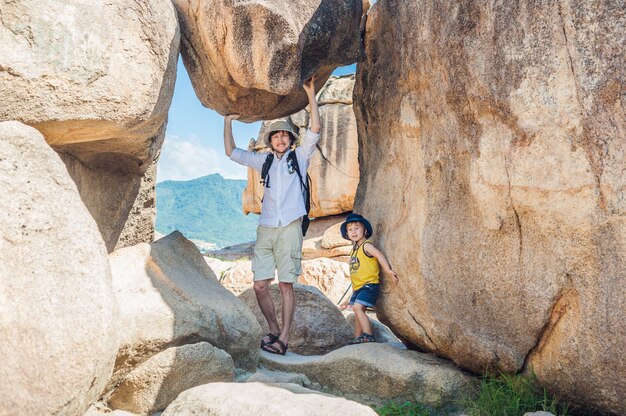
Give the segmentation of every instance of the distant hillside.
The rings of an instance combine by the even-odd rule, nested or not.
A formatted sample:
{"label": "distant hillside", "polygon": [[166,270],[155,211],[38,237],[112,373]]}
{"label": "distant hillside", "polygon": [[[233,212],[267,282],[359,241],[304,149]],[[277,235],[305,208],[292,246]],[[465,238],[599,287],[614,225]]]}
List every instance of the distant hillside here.
{"label": "distant hillside", "polygon": [[189,239],[201,240],[216,244],[219,248],[254,240],[258,216],[252,214],[245,216],[242,212],[241,194],[246,184],[246,180],[236,180],[224,179],[219,173],[187,181],[167,181],[156,184],[156,203],[157,207],[156,224],[156,232],[166,235],[175,230],[179,230]]}

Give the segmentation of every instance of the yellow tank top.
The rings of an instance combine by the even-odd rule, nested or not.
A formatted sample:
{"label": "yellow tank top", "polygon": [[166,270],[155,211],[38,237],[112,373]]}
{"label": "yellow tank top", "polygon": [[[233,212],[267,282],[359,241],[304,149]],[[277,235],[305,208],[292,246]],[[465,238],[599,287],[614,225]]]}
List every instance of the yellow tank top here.
{"label": "yellow tank top", "polygon": [[371,243],[368,239],[363,243],[352,251],[350,258],[350,269],[353,291],[356,291],[366,284],[373,283],[379,283],[379,265],[377,259],[369,256],[364,252],[363,247],[367,242]]}

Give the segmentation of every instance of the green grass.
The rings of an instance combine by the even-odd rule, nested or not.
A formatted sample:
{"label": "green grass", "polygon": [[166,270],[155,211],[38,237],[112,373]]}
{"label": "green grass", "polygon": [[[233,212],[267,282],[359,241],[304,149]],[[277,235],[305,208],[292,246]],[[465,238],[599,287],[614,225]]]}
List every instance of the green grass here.
{"label": "green grass", "polygon": [[[483,376],[476,396],[466,398],[459,406],[465,410],[464,414],[471,416],[522,416],[527,412],[546,411],[558,416],[568,416],[567,406],[563,405],[540,386],[534,373],[528,376],[499,374],[499,376],[491,375]],[[445,414],[419,403],[405,402],[401,404],[392,401],[374,409],[380,416],[432,416]]]}
{"label": "green grass", "polygon": [[418,403],[407,402],[400,404],[393,402],[389,402],[382,406],[374,409],[381,416],[430,416],[431,414],[429,410],[424,406]]}
{"label": "green grass", "polygon": [[539,386],[536,377],[533,372],[530,376],[500,374],[499,376],[489,375],[483,376],[477,398],[468,398],[463,404],[467,414],[471,416],[522,416],[525,412],[546,411],[559,416],[567,416],[567,406],[562,405],[543,388]]}

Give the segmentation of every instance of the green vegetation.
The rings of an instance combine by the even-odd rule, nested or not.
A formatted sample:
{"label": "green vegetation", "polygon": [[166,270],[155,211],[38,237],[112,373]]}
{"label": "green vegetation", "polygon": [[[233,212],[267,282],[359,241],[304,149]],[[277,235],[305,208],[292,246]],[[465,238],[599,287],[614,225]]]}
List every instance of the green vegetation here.
{"label": "green vegetation", "polygon": [[407,402],[400,404],[393,402],[389,402],[382,406],[375,409],[378,414],[382,416],[430,416],[431,412],[424,406],[418,403]]}
{"label": "green vegetation", "polygon": [[201,240],[216,244],[218,248],[255,240],[258,215],[243,215],[241,196],[246,184],[246,180],[234,180],[224,179],[220,174],[214,174],[187,181],[167,181],[156,184],[156,198],[157,212],[155,229],[160,233],[166,235],[175,230],[182,232],[188,239]]}
{"label": "green vegetation", "polygon": [[[468,397],[463,402],[455,404],[463,409],[465,414],[471,416],[522,416],[527,412],[546,411],[558,416],[568,416],[567,406],[560,404],[555,398],[550,396],[545,389],[540,387],[533,372],[530,376],[500,374],[499,376],[489,375],[482,377],[480,385],[475,397]],[[440,409],[433,409],[420,403],[405,402],[401,404],[391,401],[374,410],[381,416],[438,416],[452,414],[457,414],[457,412],[449,413]],[[455,403],[450,403],[453,407]]]}
{"label": "green vegetation", "polygon": [[482,378],[479,392],[475,399],[469,399],[463,404],[467,414],[471,416],[521,416],[528,412],[545,411],[560,416],[567,416],[567,406],[561,405],[555,398],[550,396],[545,389],[539,386],[536,377],[533,372],[530,376],[500,374],[499,376],[487,375]]}

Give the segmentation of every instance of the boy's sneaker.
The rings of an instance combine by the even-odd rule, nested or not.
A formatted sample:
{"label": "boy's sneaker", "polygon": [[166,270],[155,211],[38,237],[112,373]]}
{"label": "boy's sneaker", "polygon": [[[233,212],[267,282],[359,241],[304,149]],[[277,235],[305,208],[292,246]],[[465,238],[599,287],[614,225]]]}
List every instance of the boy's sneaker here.
{"label": "boy's sneaker", "polygon": [[350,345],[357,344],[372,342],[376,342],[376,340],[374,336],[366,333],[363,333],[362,335],[356,338],[349,343]]}

